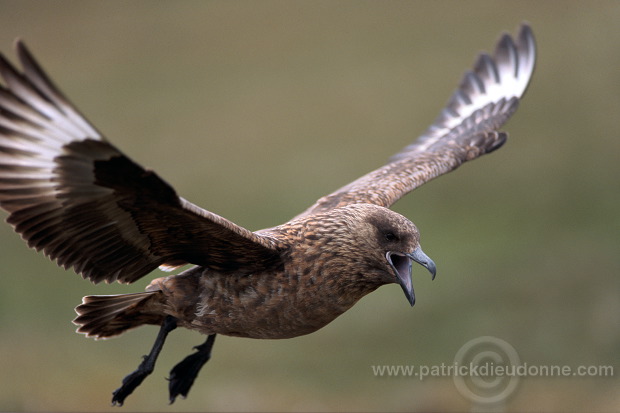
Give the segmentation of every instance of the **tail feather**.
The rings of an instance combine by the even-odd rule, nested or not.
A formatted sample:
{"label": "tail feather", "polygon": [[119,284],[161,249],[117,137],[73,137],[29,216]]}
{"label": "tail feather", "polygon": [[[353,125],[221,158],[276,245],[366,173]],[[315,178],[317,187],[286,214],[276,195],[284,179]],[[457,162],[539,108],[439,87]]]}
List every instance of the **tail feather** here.
{"label": "tail feather", "polygon": [[111,337],[119,335],[128,330],[146,324],[161,324],[165,316],[162,311],[157,311],[160,303],[157,298],[161,295],[161,291],[152,291],[131,294],[87,296],[82,299],[82,303],[74,309],[78,315],[72,322],[78,326],[77,332],[84,334],[88,337],[94,337],[98,339]]}

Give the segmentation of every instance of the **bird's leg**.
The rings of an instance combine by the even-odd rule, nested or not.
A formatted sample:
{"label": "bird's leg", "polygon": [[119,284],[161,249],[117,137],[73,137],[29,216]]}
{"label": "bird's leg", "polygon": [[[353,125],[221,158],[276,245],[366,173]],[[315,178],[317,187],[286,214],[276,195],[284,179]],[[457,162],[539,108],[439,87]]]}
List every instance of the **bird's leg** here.
{"label": "bird's leg", "polygon": [[169,380],[169,384],[170,404],[174,403],[178,394],[185,398],[194,382],[194,381],[203,365],[211,358],[211,350],[215,340],[216,334],[211,334],[204,343],[193,348],[198,351],[186,357],[171,370]]}
{"label": "bird's leg", "polygon": [[143,356],[143,360],[135,371],[126,376],[123,380],[121,386],[113,392],[112,405],[122,406],[126,397],[130,395],[142,382],[146,377],[152,373],[157,359],[168,334],[177,327],[177,319],[168,315],[162,324],[159,332],[151,350],[147,356]]}

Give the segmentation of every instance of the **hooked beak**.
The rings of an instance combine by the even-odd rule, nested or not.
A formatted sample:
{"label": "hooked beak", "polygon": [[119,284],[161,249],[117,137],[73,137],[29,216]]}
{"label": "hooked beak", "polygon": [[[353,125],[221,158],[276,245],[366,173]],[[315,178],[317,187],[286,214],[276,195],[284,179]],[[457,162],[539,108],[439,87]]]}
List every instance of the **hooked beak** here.
{"label": "hooked beak", "polygon": [[388,261],[396,273],[397,275],[397,281],[403,290],[407,299],[412,307],[415,303],[415,296],[412,281],[412,260],[427,268],[432,275],[432,279],[434,280],[436,273],[436,266],[432,259],[425,254],[419,246],[418,248],[411,253],[405,254],[402,253],[389,251],[386,255]]}

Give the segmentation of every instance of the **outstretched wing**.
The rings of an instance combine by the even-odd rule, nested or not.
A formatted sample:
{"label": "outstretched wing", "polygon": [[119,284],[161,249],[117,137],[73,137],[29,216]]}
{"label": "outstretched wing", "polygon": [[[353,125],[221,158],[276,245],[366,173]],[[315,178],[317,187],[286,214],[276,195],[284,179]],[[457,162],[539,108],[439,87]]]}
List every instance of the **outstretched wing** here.
{"label": "outstretched wing", "polygon": [[222,271],[234,271],[243,274],[275,264],[281,257],[272,239],[252,233],[217,215],[204,210],[177,196],[173,188],[154,173],[139,166],[108,142],[72,105],[52,83],[22,43],[18,42],[15,48],[24,70],[22,74],[0,54],[0,72],[7,86],[0,86],[0,206],[10,213],[7,220],[32,248],[40,250],[63,267],[70,268],[96,283],[102,281],[133,282],[161,265],[171,267],[191,263]]}
{"label": "outstretched wing", "polygon": [[500,147],[506,140],[507,134],[497,131],[517,109],[519,100],[526,90],[534,69],[535,59],[535,40],[529,25],[523,24],[515,42],[508,34],[504,34],[498,42],[494,55],[481,54],[474,65],[473,70],[466,73],[459,87],[452,96],[446,107],[428,130],[413,143],[391,158],[387,164],[322,198],[298,217],[323,211],[353,203],[369,203],[389,207],[404,195],[434,178],[453,170],[462,164]]}

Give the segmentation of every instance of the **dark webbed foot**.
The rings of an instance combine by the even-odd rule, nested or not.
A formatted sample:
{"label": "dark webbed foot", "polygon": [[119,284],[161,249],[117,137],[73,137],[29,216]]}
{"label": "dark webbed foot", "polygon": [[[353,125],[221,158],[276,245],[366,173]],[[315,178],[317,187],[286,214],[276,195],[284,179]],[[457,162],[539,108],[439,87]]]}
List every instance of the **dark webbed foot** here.
{"label": "dark webbed foot", "polygon": [[126,376],[123,380],[121,386],[113,392],[112,405],[122,406],[126,397],[130,395],[142,382],[146,377],[152,373],[157,359],[168,334],[177,327],[177,322],[175,318],[171,316],[167,316],[164,320],[154,344],[150,352],[147,356],[143,356],[143,360],[135,371]]}
{"label": "dark webbed foot", "polygon": [[185,398],[193,384],[195,379],[203,365],[210,359],[211,354],[211,350],[215,340],[216,334],[211,334],[203,344],[193,348],[199,351],[188,356],[174,367],[170,372],[169,383],[170,404],[174,403],[178,394]]}

